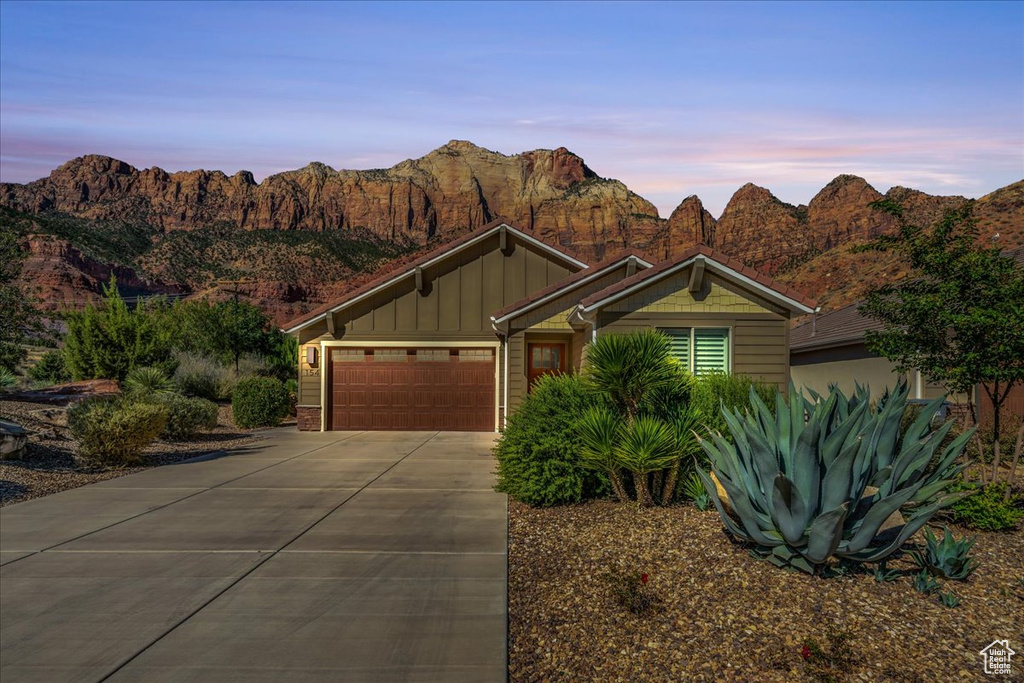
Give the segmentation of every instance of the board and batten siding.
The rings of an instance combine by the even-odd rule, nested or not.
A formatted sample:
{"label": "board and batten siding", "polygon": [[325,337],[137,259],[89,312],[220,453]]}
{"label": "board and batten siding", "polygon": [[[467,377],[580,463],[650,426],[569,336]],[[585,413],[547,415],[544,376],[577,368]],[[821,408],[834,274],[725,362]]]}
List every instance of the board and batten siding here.
{"label": "board and batten siding", "polygon": [[[495,235],[423,271],[424,291],[416,291],[414,276],[407,276],[373,296],[335,314],[335,336],[329,335],[325,322],[318,323],[299,331],[300,355],[299,405],[319,405],[321,401],[321,379],[319,374],[306,376],[305,349],[309,344],[318,347],[321,341],[365,341],[369,347],[375,341],[407,341],[411,344],[478,341],[493,344],[497,339],[489,318],[494,312],[570,275],[579,269],[509,235],[509,248],[503,253],[500,248],[499,235]],[[499,351],[497,362],[502,367],[504,354]],[[326,364],[320,359],[321,372]],[[498,394],[504,396],[503,385]]]}

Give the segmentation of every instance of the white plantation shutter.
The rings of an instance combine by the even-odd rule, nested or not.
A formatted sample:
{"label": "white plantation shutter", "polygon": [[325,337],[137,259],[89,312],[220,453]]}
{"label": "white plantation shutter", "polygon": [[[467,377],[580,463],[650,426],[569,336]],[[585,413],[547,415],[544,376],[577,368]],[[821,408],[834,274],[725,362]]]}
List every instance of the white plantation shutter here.
{"label": "white plantation shutter", "polygon": [[693,344],[694,348],[693,371],[695,375],[703,374],[716,371],[723,372],[728,372],[730,368],[729,357],[729,328],[695,328],[693,332]]}
{"label": "white plantation shutter", "polygon": [[662,331],[668,336],[671,355],[680,361],[686,369],[690,369],[690,341],[691,329],[668,329]]}

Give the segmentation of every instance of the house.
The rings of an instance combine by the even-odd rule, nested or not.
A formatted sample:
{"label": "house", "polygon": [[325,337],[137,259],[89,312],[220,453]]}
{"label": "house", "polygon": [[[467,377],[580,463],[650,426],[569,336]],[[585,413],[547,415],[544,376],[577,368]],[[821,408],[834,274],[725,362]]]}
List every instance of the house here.
{"label": "house", "polygon": [[673,338],[673,351],[694,373],[719,370],[746,374],[785,386],[789,379],[789,318],[814,311],[815,302],[744,265],[702,245],[655,265],[629,250],[595,264],[583,263],[560,246],[497,220],[407,264],[286,325],[285,332],[296,335],[300,346],[298,413],[299,430],[498,430],[538,376],[580,368],[587,343],[600,334],[645,328],[662,329]]}
{"label": "house", "polygon": [[[881,330],[881,323],[860,313],[858,302],[825,314],[815,315],[792,329],[790,339],[790,359],[792,380],[798,389],[811,389],[824,395],[833,383],[847,394],[852,393],[856,384],[869,387],[873,396],[880,396],[887,388],[892,389],[902,378],[909,384],[911,399],[930,400],[946,394],[945,387],[930,382],[918,371],[899,373],[892,362],[869,351],[865,341],[867,332]],[[960,402],[966,402],[966,397],[950,397]]]}

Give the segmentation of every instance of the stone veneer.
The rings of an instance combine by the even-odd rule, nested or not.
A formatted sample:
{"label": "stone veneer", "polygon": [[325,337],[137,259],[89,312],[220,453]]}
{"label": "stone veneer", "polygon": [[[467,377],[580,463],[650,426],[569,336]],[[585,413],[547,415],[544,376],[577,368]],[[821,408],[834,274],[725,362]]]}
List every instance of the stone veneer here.
{"label": "stone veneer", "polygon": [[298,406],[296,409],[298,430],[303,431],[320,431],[321,427],[321,408],[318,406]]}

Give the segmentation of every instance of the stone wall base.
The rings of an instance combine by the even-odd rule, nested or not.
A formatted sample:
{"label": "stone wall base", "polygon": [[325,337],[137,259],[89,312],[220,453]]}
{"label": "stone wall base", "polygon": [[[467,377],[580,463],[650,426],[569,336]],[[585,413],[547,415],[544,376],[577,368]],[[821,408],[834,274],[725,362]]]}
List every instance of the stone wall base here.
{"label": "stone wall base", "polygon": [[298,406],[296,409],[298,430],[303,431],[320,431],[321,427],[321,408],[316,406],[309,407],[305,406]]}

